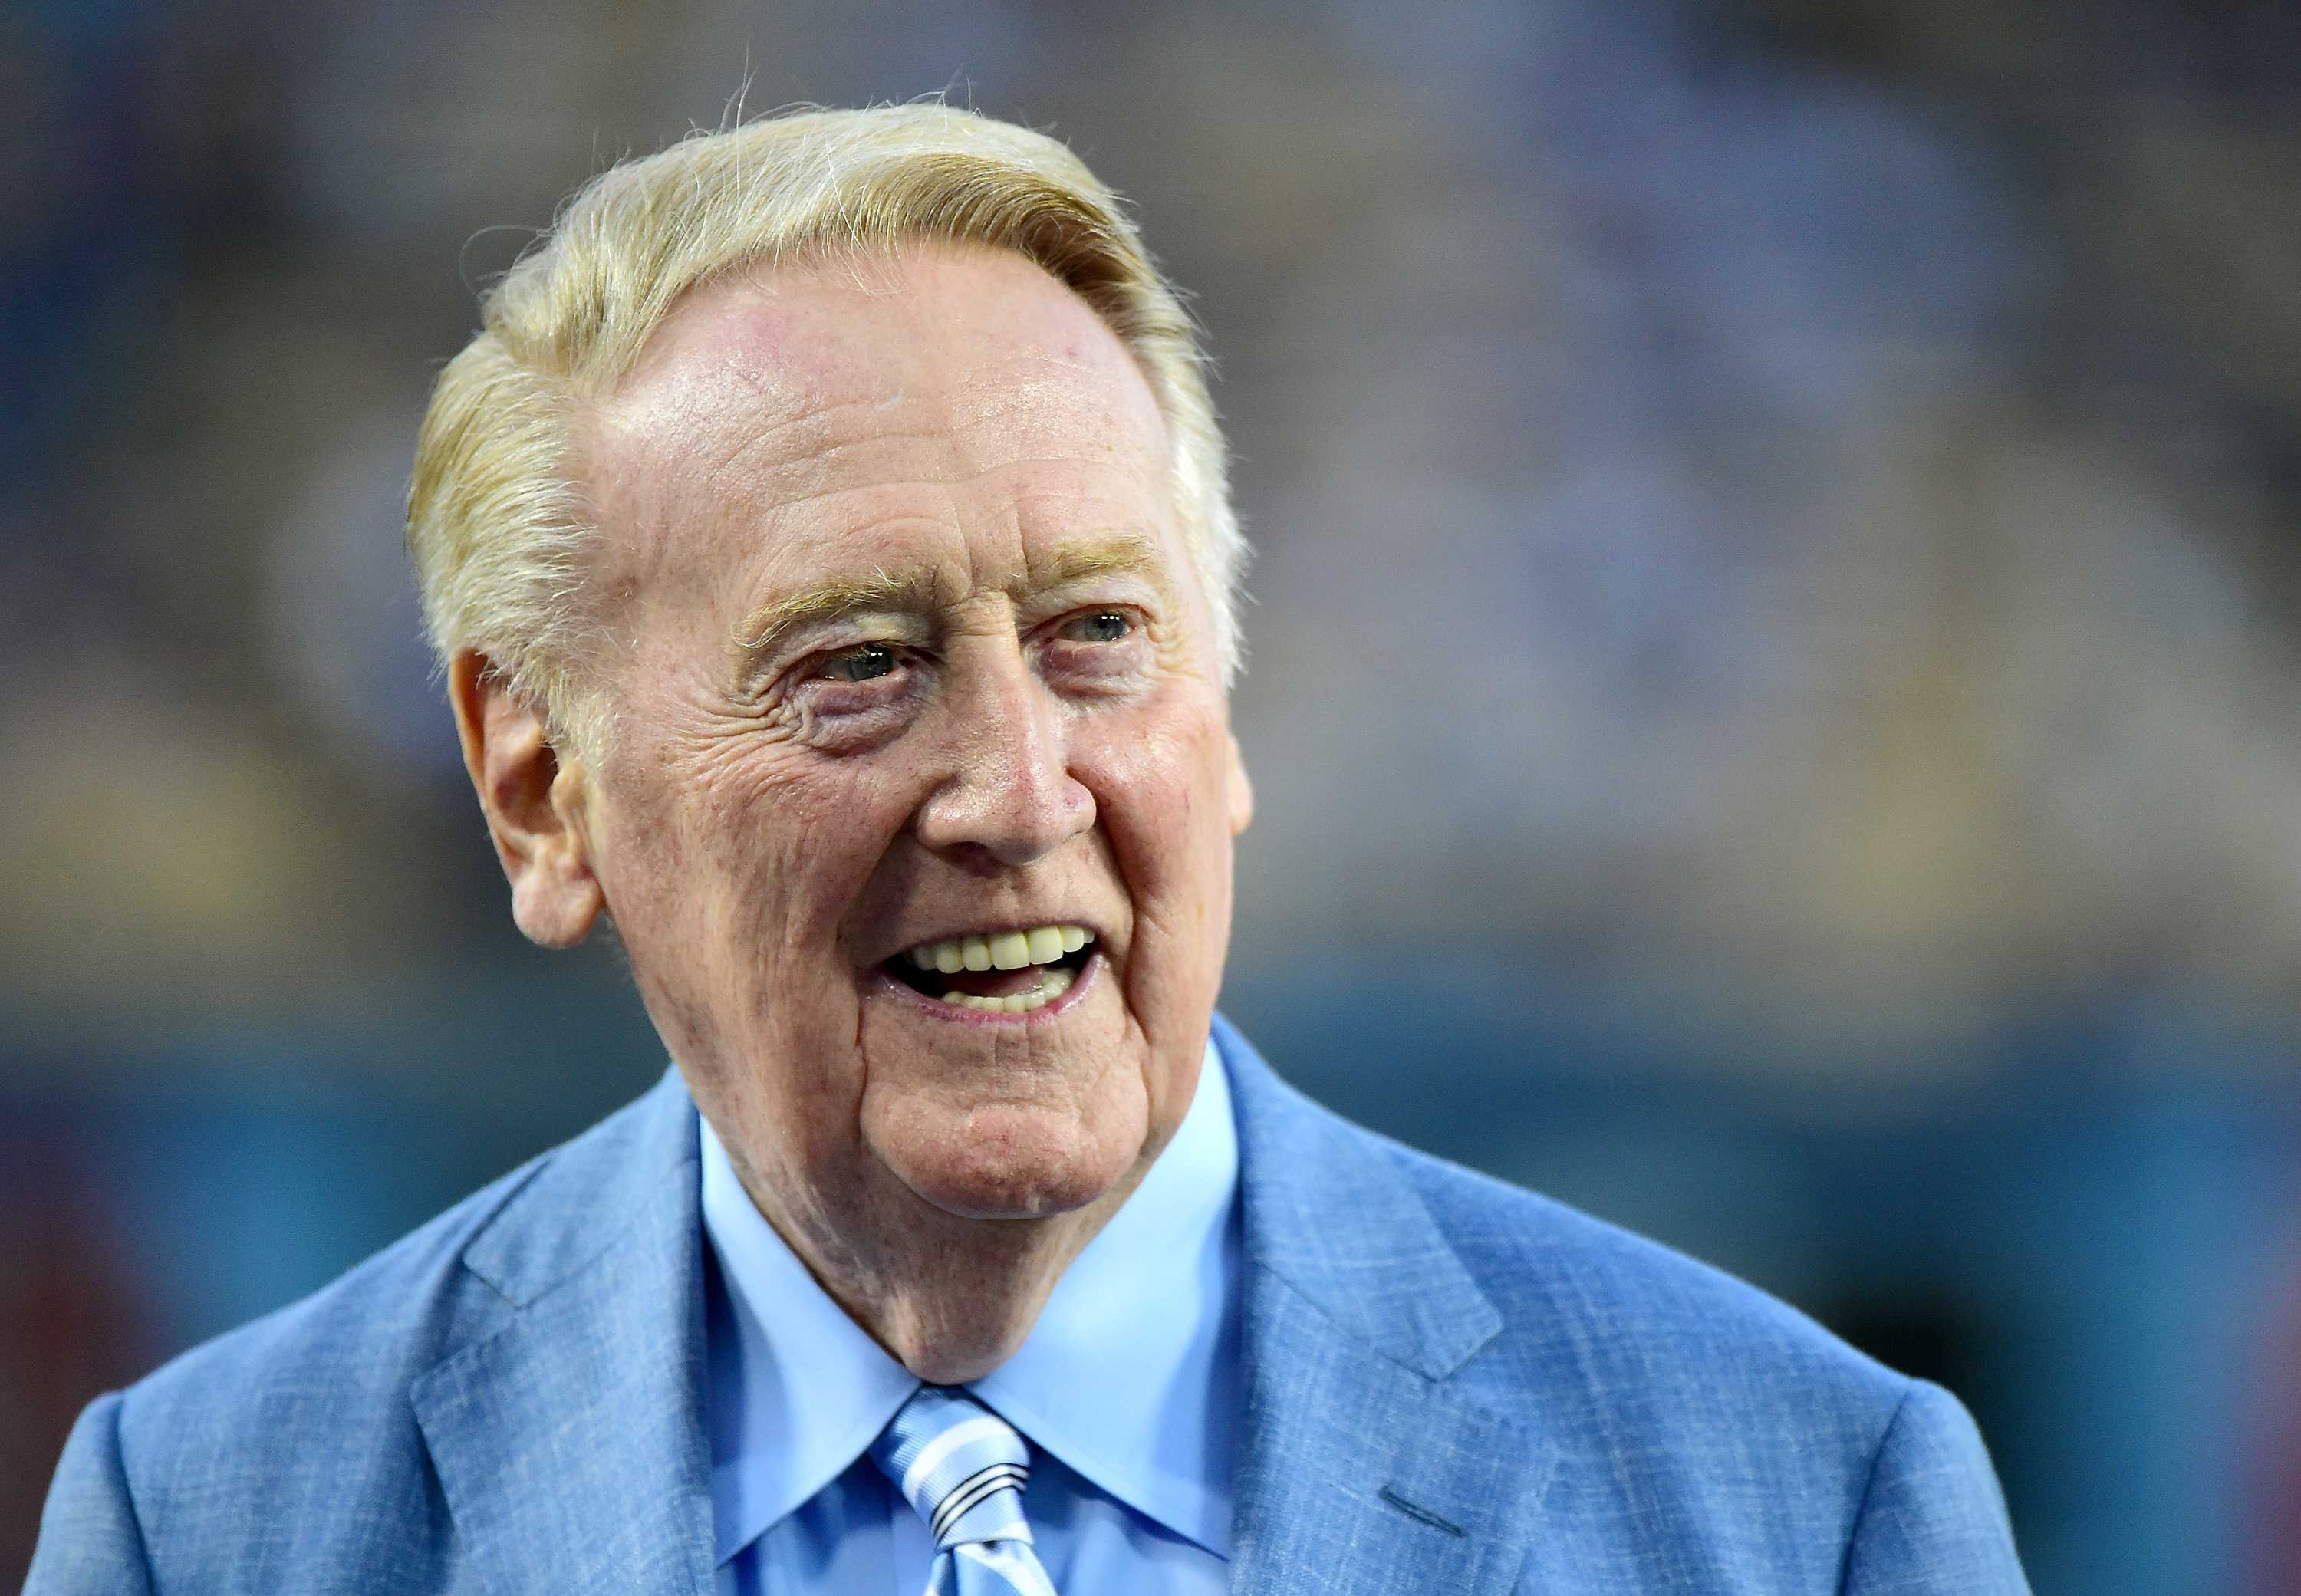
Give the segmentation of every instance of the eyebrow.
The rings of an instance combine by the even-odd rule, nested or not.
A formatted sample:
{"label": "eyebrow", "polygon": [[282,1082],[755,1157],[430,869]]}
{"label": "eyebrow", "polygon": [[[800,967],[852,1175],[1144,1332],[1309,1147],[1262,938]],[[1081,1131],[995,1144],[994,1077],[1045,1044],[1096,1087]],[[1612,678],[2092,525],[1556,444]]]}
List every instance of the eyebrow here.
{"label": "eyebrow", "polygon": [[[867,578],[841,578],[759,605],[748,614],[735,634],[734,648],[739,658],[754,661],[769,652],[781,639],[798,628],[863,614],[925,614],[935,607],[941,585],[934,572],[924,570],[901,572],[875,572]],[[1162,599],[1172,599],[1166,559],[1152,539],[1129,532],[1060,544],[1031,571],[1007,584],[1004,591],[1019,606],[1032,597],[1111,574],[1135,574],[1151,582]]]}
{"label": "eyebrow", "polygon": [[932,608],[938,584],[933,573],[923,572],[896,573],[879,572],[866,579],[839,579],[788,597],[771,600],[751,610],[736,633],[735,647],[740,655],[754,658],[767,652],[783,635],[799,627],[858,614],[896,612],[922,613]]}
{"label": "eyebrow", "polygon": [[1167,561],[1155,542],[1139,533],[1125,532],[1058,545],[1028,578],[1008,584],[1008,595],[1019,605],[1032,595],[1074,585],[1103,575],[1129,574],[1142,577],[1157,588],[1162,599],[1169,597]]}

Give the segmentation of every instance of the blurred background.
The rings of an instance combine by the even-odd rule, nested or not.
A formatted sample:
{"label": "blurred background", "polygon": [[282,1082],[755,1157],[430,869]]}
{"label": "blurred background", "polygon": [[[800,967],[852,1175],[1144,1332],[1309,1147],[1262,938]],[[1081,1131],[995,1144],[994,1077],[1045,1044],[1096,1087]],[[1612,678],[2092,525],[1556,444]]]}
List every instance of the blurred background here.
{"label": "blurred background", "polygon": [[1257,562],[1237,725],[1259,786],[1226,1007],[1293,1081],[1369,1124],[1656,1234],[1782,1293],[1890,1364],[1948,1383],[1980,1416],[2041,1594],[2301,1591],[2301,11],[2265,0],[1360,0],[1084,6],[1043,0],[506,0],[497,4],[9,0],[0,31],[0,1581],[24,1566],[54,1456],[79,1405],[193,1342],[297,1297],[449,1201],[646,1088],[665,1061],[611,949],[547,957],[519,941],[417,637],[398,515],[429,379],[475,326],[474,297],[587,174],[746,106],[949,96],[1058,132],[1128,196],[1209,328]]}

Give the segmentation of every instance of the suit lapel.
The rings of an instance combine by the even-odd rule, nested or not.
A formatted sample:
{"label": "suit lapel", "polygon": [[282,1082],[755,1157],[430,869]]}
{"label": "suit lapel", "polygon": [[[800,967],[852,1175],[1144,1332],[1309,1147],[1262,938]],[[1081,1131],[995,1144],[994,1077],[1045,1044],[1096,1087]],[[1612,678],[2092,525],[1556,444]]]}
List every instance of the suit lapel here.
{"label": "suit lapel", "polygon": [[505,1590],[547,1588],[564,1594],[648,1592],[700,1596],[713,1588],[712,1508],[704,1421],[701,1247],[697,1216],[696,1116],[675,1079],[669,1078],[607,1136],[562,1149],[466,1250],[464,1264],[513,1310],[500,1330],[464,1345],[416,1381],[410,1391],[464,1551],[485,1587]]}
{"label": "suit lapel", "polygon": [[1279,1082],[1226,1023],[1217,1019],[1217,1041],[1231,1070],[1239,1121],[1245,1243],[1244,1366],[1246,1391],[1234,1534],[1234,1589],[1272,1596],[1429,1590],[1500,1592],[1512,1586],[1526,1561],[1531,1509],[1555,1462],[1552,1446],[1524,1424],[1449,1388],[1448,1378],[1500,1331],[1502,1318],[1463,1266],[1412,1185],[1376,1141],[1313,1107]]}
{"label": "suit lapel", "polygon": [[[1240,1132],[1245,1250],[1243,1416],[1234,1531],[1234,1588],[1262,1596],[1347,1596],[1414,1588],[1493,1593],[1509,1589],[1526,1561],[1530,1509],[1552,1469],[1553,1448],[1525,1425],[1449,1388],[1448,1378],[1498,1333],[1502,1319],[1457,1258],[1415,1189],[1377,1143],[1293,1094],[1219,1018],[1216,1040],[1230,1069]],[[452,1351],[410,1390],[464,1553],[486,1587],[703,1595],[713,1588],[712,1508],[703,1400],[703,1308],[694,1109],[673,1077],[603,1135],[562,1149],[467,1249],[464,1261],[507,1315]]]}

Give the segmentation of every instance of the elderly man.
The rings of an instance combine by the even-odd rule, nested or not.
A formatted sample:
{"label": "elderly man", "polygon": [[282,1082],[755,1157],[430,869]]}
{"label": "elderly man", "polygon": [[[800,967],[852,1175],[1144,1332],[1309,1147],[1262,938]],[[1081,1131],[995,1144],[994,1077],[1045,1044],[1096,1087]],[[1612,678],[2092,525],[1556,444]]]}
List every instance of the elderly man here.
{"label": "elderly man", "polygon": [[202,1349],[86,1413],[58,1470],[30,1585],[36,1592],[481,1591],[749,1592],[2013,1592],[2023,1588],[1985,1453],[1954,1399],[1875,1366],[1753,1290],[1567,1210],[1379,1141],[1295,1097],[1213,1013],[1231,915],[1232,849],[1252,801],[1226,714],[1240,547],[1192,330],[1107,192],[1056,143],[938,106],[788,116],[692,140],[598,179],[489,300],[485,329],[442,374],[420,442],[409,531],[472,774],[527,935],[565,946],[610,915],[675,1068],[632,1108],[490,1188],[306,1301]]}

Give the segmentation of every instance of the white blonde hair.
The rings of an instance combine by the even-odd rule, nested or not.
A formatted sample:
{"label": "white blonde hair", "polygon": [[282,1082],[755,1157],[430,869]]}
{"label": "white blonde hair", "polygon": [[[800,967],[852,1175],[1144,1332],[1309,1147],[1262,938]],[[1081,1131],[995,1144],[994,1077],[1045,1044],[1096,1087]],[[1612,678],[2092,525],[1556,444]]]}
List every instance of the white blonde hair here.
{"label": "white blonde hair", "polygon": [[1131,350],[1167,425],[1172,485],[1198,575],[1212,603],[1224,681],[1234,676],[1240,656],[1234,596],[1247,551],[1228,499],[1226,451],[1206,384],[1206,359],[1191,320],[1111,194],[1063,144],[1028,130],[933,103],[779,115],[690,138],[654,156],[610,168],[568,201],[551,232],[485,296],[481,330],[439,374],[421,430],[409,497],[407,532],[431,640],[443,660],[466,648],[485,653],[515,691],[538,704],[579,749],[598,751],[595,683],[604,646],[590,606],[584,546],[591,533],[571,434],[582,407],[611,393],[681,296],[731,272],[884,251],[909,240],[984,245],[1021,254],[1078,295]]}

